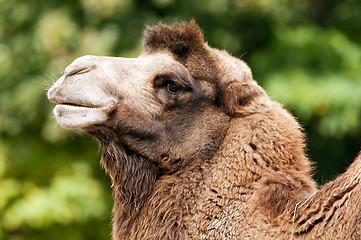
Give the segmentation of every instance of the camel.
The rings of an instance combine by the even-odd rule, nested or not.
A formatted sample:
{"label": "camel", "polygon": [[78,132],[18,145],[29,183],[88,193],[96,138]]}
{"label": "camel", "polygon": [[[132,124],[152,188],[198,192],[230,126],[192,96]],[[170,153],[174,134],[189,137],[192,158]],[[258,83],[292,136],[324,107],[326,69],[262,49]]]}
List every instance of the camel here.
{"label": "camel", "polygon": [[361,154],[350,166],[346,172],[324,186],[318,186],[312,178],[312,165],[305,153],[305,137],[300,126],[293,116],[278,103],[272,100],[253,78],[250,68],[245,62],[232,56],[225,51],[209,47],[199,26],[193,20],[189,22],[177,22],[172,25],[160,24],[146,27],[144,34],[144,51],[136,58],[85,56],[78,58],[65,69],[64,74],[48,91],[49,100],[57,104],[53,111],[60,126],[67,129],[80,128],[98,140],[102,149],[101,163],[109,174],[113,185],[114,204],[113,211],[113,239],[342,239],[361,239],[361,184]]}

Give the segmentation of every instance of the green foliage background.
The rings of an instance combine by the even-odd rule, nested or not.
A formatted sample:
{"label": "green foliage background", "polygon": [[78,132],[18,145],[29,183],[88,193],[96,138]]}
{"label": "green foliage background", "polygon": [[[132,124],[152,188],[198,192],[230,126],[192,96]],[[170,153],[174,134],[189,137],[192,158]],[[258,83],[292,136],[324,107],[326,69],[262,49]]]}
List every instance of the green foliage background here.
{"label": "green foliage background", "polygon": [[286,0],[150,0],[27,0],[0,0],[0,239],[14,240],[27,239],[110,239],[110,214],[112,203],[109,179],[100,167],[98,145],[88,136],[79,131],[68,132],[59,128],[52,116],[53,105],[46,100],[46,88],[61,75],[62,70],[77,57],[88,54],[134,57],[142,51],[141,36],[145,24],[155,24],[160,20],[167,23],[194,18],[204,30],[206,38],[211,46],[225,49],[249,63],[256,79],[274,99],[282,103],[299,118],[307,133],[310,158],[316,162],[315,179],[322,183],[341,173],[357,154],[361,145],[361,2],[357,0],[300,1]]}

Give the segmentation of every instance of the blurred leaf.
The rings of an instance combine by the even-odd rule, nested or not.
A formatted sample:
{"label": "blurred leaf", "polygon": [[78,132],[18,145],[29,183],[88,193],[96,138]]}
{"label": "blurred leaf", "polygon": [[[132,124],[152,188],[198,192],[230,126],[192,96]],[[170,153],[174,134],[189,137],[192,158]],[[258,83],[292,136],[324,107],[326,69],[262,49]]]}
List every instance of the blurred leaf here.
{"label": "blurred leaf", "polygon": [[[51,181],[49,187],[45,188],[40,188],[30,183],[25,183],[22,188],[24,196],[13,203],[4,214],[4,227],[8,230],[13,230],[19,228],[24,224],[32,228],[43,228],[55,223],[68,224],[73,222],[82,221],[94,217],[102,217],[106,207],[104,203],[102,188],[98,183],[90,178],[90,170],[88,165],[84,163],[73,163],[69,172],[57,175]],[[10,185],[15,183],[13,182],[7,184]],[[65,171],[61,168],[60,172]]]}

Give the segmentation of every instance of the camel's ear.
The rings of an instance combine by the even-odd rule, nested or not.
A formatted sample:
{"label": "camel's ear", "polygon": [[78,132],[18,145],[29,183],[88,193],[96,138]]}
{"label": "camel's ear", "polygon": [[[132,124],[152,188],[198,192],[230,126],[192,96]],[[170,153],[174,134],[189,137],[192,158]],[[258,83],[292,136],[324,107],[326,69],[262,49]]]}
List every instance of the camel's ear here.
{"label": "camel's ear", "polygon": [[255,113],[266,112],[270,110],[272,103],[269,97],[266,93],[255,81],[247,82],[243,83],[238,81],[234,81],[229,84],[225,89],[222,95],[222,102],[225,107],[228,114],[232,116],[245,116],[250,115]]}

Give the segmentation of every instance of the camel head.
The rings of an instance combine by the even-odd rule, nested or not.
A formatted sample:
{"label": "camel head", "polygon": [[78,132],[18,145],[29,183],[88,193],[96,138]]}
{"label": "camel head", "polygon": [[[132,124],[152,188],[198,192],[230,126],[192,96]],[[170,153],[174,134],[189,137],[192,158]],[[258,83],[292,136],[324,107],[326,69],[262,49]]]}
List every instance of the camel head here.
{"label": "camel head", "polygon": [[55,117],[60,126],[67,129],[80,128],[94,136],[101,142],[115,141],[125,149],[144,157],[161,169],[173,171],[189,163],[192,159],[209,157],[219,146],[226,133],[231,119],[267,111],[271,108],[271,101],[264,91],[253,79],[249,67],[241,60],[231,57],[228,53],[211,48],[204,41],[202,32],[192,20],[190,23],[177,23],[172,26],[161,24],[146,29],[144,35],[144,52],[136,58],[86,56],[78,58],[65,69],[64,74],[48,91],[48,99],[57,104],[54,110]]}

